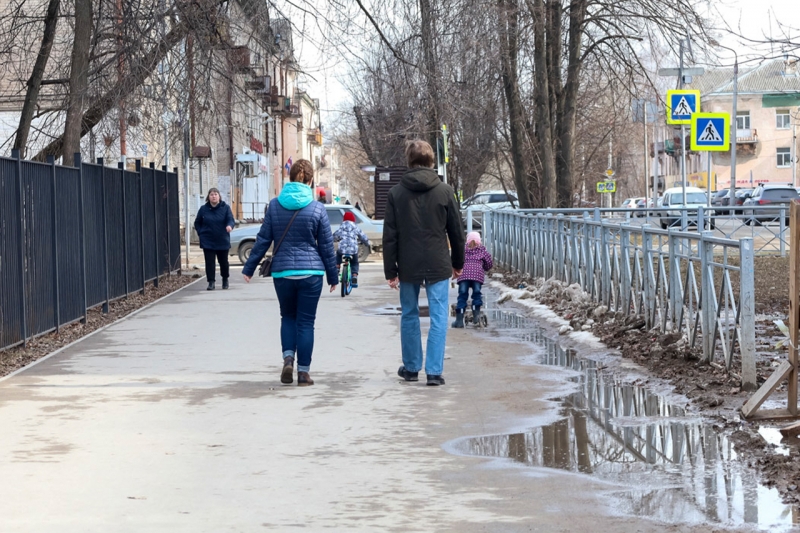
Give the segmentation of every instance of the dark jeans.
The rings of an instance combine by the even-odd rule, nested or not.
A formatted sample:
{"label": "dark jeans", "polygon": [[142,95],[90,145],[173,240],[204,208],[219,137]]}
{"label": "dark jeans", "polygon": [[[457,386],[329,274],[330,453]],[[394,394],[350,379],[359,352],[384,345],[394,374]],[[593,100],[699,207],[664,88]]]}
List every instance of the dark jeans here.
{"label": "dark jeans", "polygon": [[481,289],[483,284],[475,281],[460,281],[458,284],[458,295],[456,309],[462,310],[466,310],[470,287],[472,290],[472,306],[483,306]]}
{"label": "dark jeans", "polygon": [[229,262],[228,258],[229,250],[215,250],[203,249],[207,279],[208,282],[215,282],[215,262],[218,261],[220,266],[220,273],[223,280],[229,278]]}
{"label": "dark jeans", "polygon": [[[350,255],[351,273],[357,275],[359,271],[359,265],[358,254]],[[343,254],[337,250],[337,266],[340,266],[343,262]]]}
{"label": "dark jeans", "polygon": [[310,366],[314,344],[314,327],[318,303],[320,298],[323,284],[323,276],[316,275],[301,279],[273,278],[276,293],[280,304],[281,319],[281,338],[283,357],[290,356],[296,353],[299,371],[307,371]]}

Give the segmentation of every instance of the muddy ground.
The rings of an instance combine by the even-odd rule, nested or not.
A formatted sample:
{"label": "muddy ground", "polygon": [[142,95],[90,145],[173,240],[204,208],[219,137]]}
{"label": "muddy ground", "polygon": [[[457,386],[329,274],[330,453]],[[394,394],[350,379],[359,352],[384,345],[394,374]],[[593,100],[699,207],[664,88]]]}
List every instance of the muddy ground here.
{"label": "muddy ground", "polygon": [[[705,364],[700,362],[702,351],[700,343],[692,349],[679,334],[661,334],[657,329],[647,331],[643,317],[610,313],[606,308],[586,299],[586,295],[555,280],[534,280],[517,273],[502,272],[501,282],[512,289],[523,288],[531,292],[532,298],[550,308],[569,323],[573,331],[590,331],[606,345],[645,368],[654,376],[670,383],[676,392],[685,395],[699,413],[715,420],[728,430],[743,461],[760,471],[765,485],[777,487],[786,503],[800,503],[800,439],[795,438],[788,444],[789,456],[776,453],[775,446],[766,442],[758,433],[760,423],[745,422],[738,411],[752,394],[741,390],[741,379],[736,370],[742,366],[736,357],[730,372],[721,363]],[[757,373],[759,386],[767,379],[779,362],[787,356],[787,347],[778,344],[784,337],[773,321],[778,320],[788,321],[788,258],[758,257],[755,264],[756,312]],[[785,383],[773,393],[772,399],[785,402],[787,388]],[[775,423],[776,428],[787,423]]]}
{"label": "muddy ground", "polygon": [[144,293],[135,293],[109,304],[109,313],[103,314],[101,305],[88,311],[86,323],[77,322],[66,326],[61,327],[59,331],[46,334],[29,341],[26,345],[22,345],[0,352],[0,377],[5,376],[111,323],[183,287],[200,276],[196,274],[191,276],[185,275],[172,275],[161,278],[157,288],[151,282],[146,285]]}

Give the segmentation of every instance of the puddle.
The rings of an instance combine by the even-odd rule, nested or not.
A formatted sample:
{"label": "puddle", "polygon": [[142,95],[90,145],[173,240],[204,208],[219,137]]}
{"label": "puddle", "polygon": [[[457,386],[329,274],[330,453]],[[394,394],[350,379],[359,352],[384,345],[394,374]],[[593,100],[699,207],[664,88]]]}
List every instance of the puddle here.
{"label": "puddle", "polygon": [[[368,309],[367,314],[371,316],[397,316],[401,315],[401,308],[398,306],[387,306],[369,310]],[[420,305],[419,308],[420,313],[420,317],[429,317],[429,307],[426,305]]]}
{"label": "puddle", "polygon": [[[633,488],[614,491],[613,497],[619,499],[622,513],[650,517],[669,523],[711,523],[729,526],[753,525],[763,530],[785,531],[800,523],[800,514],[795,506],[783,504],[777,490],[759,485],[755,473],[739,462],[732,442],[709,423],[642,386],[622,383],[599,369],[595,361],[578,357],[574,351],[563,349],[531,319],[503,311],[489,311],[490,325],[500,329],[512,329],[540,348],[538,364],[562,367],[576,371],[577,376],[569,379],[578,385],[578,391],[560,399],[562,419],[549,425],[518,433],[465,438],[452,443],[453,452],[470,455],[504,458],[533,467],[553,468],[594,476],[605,481]],[[774,439],[774,433],[764,431],[765,438]]]}

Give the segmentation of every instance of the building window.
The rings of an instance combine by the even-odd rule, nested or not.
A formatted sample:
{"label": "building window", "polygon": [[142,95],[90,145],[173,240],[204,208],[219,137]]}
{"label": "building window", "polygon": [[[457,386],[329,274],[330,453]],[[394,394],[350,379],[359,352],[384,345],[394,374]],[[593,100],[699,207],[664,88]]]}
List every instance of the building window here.
{"label": "building window", "polygon": [[787,168],[791,166],[791,149],[787,147],[788,148],[777,148],[777,168]]}
{"label": "building window", "polygon": [[750,130],[750,111],[738,111],[736,118],[736,126],[737,130]]}
{"label": "building window", "polygon": [[788,109],[779,109],[776,113],[776,125],[777,129],[789,129],[791,126],[791,117],[790,113]]}

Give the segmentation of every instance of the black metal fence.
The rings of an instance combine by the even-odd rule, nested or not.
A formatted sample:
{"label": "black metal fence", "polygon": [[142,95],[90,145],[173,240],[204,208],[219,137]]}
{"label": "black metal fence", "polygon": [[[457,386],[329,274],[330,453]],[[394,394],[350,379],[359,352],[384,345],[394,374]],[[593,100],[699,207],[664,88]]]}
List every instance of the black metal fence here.
{"label": "black metal fence", "polygon": [[179,194],[177,173],[153,168],[137,168],[137,172],[105,167],[100,159],[97,164],[82,163],[76,153],[76,168],[21,160],[17,158],[0,158],[0,351],[86,317],[87,310],[100,305],[107,311],[109,302],[143,290],[147,282],[158,283],[158,277],[180,268]]}

